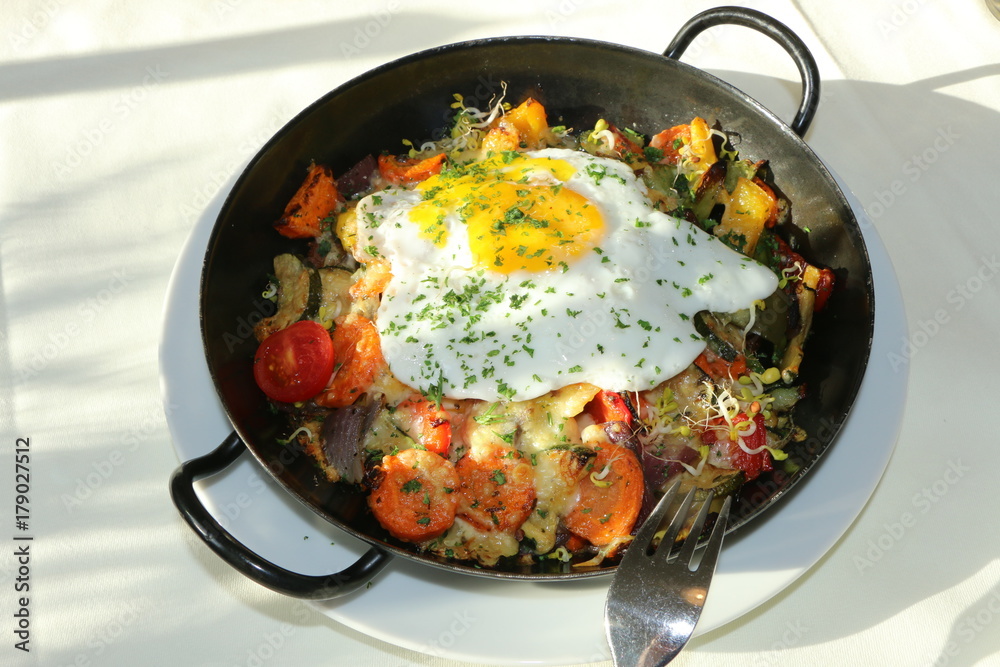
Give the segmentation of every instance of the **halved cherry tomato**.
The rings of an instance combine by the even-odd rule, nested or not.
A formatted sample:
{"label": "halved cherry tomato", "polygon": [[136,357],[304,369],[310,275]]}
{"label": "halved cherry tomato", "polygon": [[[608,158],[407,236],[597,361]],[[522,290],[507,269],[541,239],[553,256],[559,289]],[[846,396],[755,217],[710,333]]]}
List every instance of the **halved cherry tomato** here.
{"label": "halved cherry tomato", "polygon": [[260,345],[255,355],[253,370],[256,383],[266,395],[276,401],[290,403],[308,400],[322,391],[330,379],[334,364],[334,348],[329,332],[321,325],[313,321],[303,320],[293,324],[268,336]]}

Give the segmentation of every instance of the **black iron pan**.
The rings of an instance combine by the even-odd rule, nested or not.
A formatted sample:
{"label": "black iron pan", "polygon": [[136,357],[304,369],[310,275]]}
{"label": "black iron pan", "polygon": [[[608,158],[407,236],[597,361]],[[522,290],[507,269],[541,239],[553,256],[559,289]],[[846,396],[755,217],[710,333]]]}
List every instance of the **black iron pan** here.
{"label": "black iron pan", "polygon": [[[276,234],[272,227],[311,161],[323,162],[340,174],[364,156],[401,145],[403,139],[430,138],[447,125],[453,93],[465,94],[467,104],[483,107],[506,85],[507,99],[516,103],[530,94],[545,105],[551,122],[578,128],[590,127],[601,117],[648,134],[699,115],[738,135],[741,158],[768,159],[776,180],[792,204],[794,224],[810,228],[805,256],[836,271],[839,289],[816,321],[803,374],[810,396],[796,408],[796,420],[812,437],[789,451],[797,471],[771,473],[744,487],[734,507],[730,530],[738,530],[784,496],[820,460],[848,416],[866,367],[874,323],[873,289],[867,253],[854,215],[831,175],[802,139],[819,101],[818,68],[802,41],[784,25],[752,9],[725,7],[703,12],[682,27],[663,55],[596,41],[542,37],[497,38],[456,44],[425,51],[379,67],[335,89],[296,116],[259,151],[226,199],[209,241],[202,274],[201,321],[205,356],[219,396],[235,432],[214,452],[181,465],[171,479],[172,497],[181,514],[211,549],[245,575],[274,590],[300,598],[325,599],[353,592],[368,582],[395,554],[454,571],[501,578],[551,580],[595,576],[613,571],[613,565],[571,572],[516,565],[484,570],[419,554],[388,537],[366,510],[364,498],[354,490],[322,481],[309,457],[277,444],[285,421],[273,413],[253,380],[251,360],[257,345],[246,323],[264,309],[259,292],[275,255],[303,247]],[[247,549],[221,527],[194,493],[194,480],[219,472],[236,460],[246,448],[286,490],[326,520],[369,543],[372,548],[347,570],[327,576],[306,576],[280,568]],[[773,37],[792,56],[803,78],[802,103],[789,126],[741,91],[677,59],[702,31],[721,23],[744,25]]]}

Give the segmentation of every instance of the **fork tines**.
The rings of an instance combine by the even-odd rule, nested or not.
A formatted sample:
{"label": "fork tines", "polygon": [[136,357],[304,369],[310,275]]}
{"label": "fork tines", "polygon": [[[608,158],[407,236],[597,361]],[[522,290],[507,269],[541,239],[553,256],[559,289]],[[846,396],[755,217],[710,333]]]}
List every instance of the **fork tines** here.
{"label": "fork tines", "polygon": [[732,498],[726,497],[700,558],[696,563],[695,555],[714,497],[712,491],[701,504],[675,557],[677,539],[689,519],[696,489],[692,489],[683,499],[657,545],[655,538],[678,493],[679,483],[675,481],[640,528],[621,561],[609,589],[605,613],[606,632],[616,665],[663,665],[677,655],[690,638],[699,619],[716,566],[727,524]]}

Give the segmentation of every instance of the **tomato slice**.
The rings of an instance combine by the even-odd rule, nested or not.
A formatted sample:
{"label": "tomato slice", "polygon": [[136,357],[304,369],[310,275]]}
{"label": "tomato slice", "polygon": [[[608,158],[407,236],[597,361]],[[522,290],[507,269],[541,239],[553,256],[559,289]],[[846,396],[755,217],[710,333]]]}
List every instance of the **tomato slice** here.
{"label": "tomato slice", "polygon": [[[723,428],[709,428],[702,433],[701,438],[702,442],[709,445],[713,445],[718,442],[720,431],[725,437],[725,445],[728,449],[730,462],[734,470],[742,470],[747,480],[753,480],[762,473],[773,470],[773,462],[771,454],[767,449],[763,449],[755,454],[749,454],[734,440],[730,440],[728,435]],[[766,427],[763,415],[758,413],[753,418],[756,428],[753,434],[744,438],[744,444],[751,450],[757,450],[766,444]],[[733,420],[738,423],[748,419],[747,414],[740,412]],[[718,425],[724,428],[724,423]]]}
{"label": "tomato slice", "polygon": [[385,155],[379,155],[378,164],[380,173],[386,180],[395,185],[402,185],[420,182],[441,171],[446,155],[443,153],[422,159]]}
{"label": "tomato slice", "polygon": [[254,377],[261,390],[270,398],[280,402],[293,403],[307,400],[318,394],[329,382],[334,366],[334,348],[329,332],[318,323],[304,319],[270,335],[260,345],[254,357]]}
{"label": "tomato slice", "polygon": [[601,390],[589,404],[585,407],[585,411],[592,417],[597,425],[613,421],[631,422],[631,414],[625,401],[619,393],[605,390]]}
{"label": "tomato slice", "polygon": [[652,137],[650,141],[650,146],[659,149],[664,153],[660,163],[669,164],[677,164],[680,159],[678,149],[685,139],[690,143],[691,131],[690,125],[678,125],[665,130]]}

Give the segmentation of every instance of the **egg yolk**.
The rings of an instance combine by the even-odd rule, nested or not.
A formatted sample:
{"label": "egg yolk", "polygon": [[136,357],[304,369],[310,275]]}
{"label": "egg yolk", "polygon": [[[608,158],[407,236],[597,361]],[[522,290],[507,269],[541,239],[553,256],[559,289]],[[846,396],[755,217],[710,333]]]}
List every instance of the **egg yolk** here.
{"label": "egg yolk", "polygon": [[456,216],[466,227],[469,248],[476,266],[505,274],[517,271],[541,272],[551,270],[566,270],[572,261],[597,245],[604,234],[604,220],[598,207],[585,197],[563,185],[577,170],[565,159],[529,158],[516,153],[503,153],[459,170],[447,171],[429,178],[416,187],[422,193],[422,201],[409,212],[410,220],[418,226],[422,237],[443,248],[448,243],[449,221]]}

